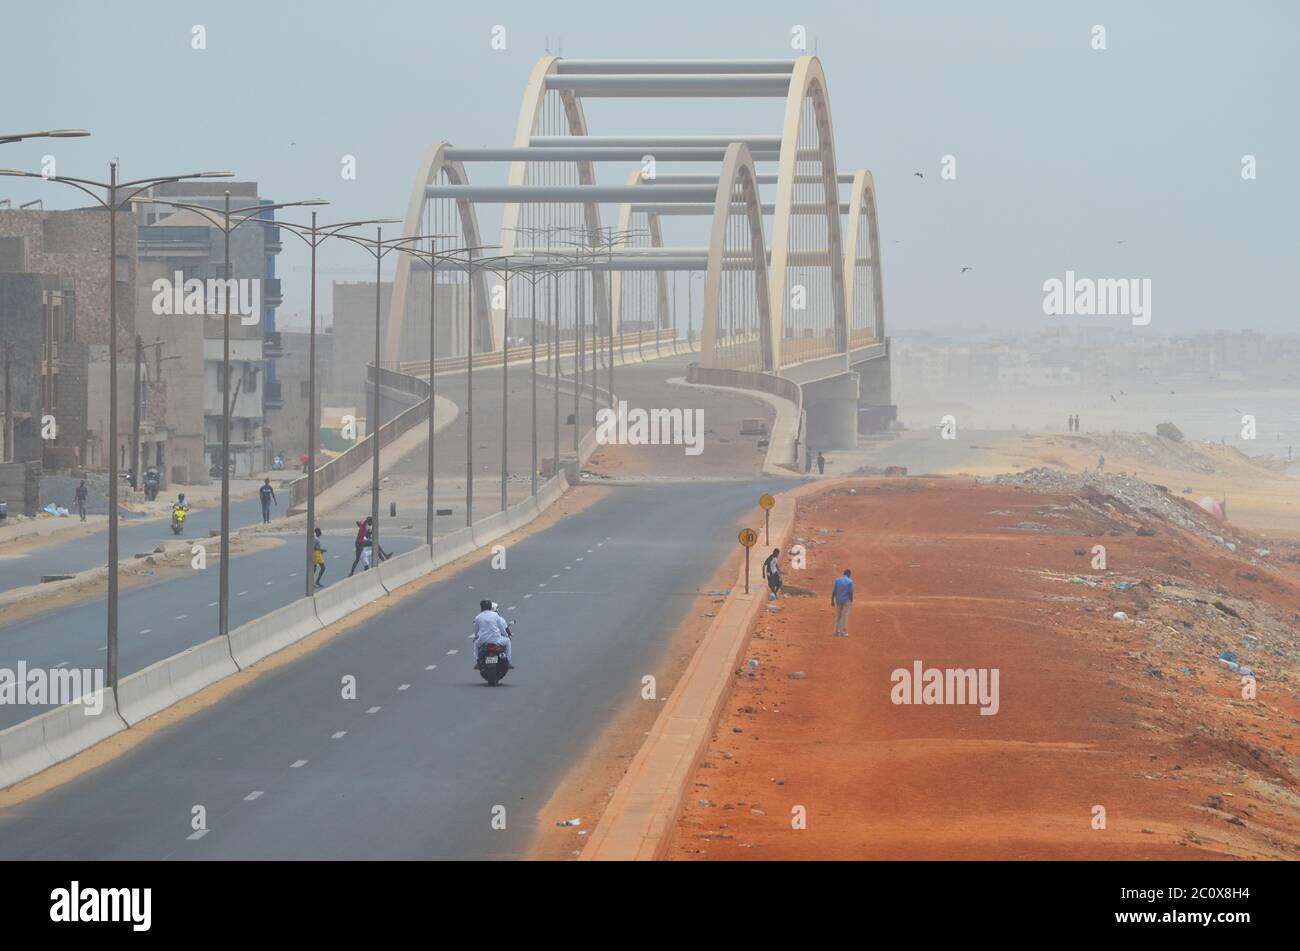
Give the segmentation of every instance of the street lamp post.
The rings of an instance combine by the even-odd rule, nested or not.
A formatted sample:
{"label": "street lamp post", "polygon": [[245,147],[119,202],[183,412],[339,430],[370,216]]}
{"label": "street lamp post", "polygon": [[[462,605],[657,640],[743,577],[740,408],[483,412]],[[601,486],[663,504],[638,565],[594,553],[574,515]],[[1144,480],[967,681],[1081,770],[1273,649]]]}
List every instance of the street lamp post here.
{"label": "street lamp post", "polygon": [[[70,185],[89,195],[108,212],[110,238],[109,243],[110,271],[109,294],[109,500],[107,630],[106,660],[107,686],[116,692],[118,680],[118,597],[119,585],[118,532],[118,482],[119,474],[117,444],[118,399],[117,386],[117,286],[116,225],[117,213],[136,196],[154,185],[203,178],[230,177],[231,172],[204,172],[147,178],[119,183],[117,161],[112,161],[108,182],[62,176],[51,176],[0,168],[0,176],[34,178]],[[60,133],[81,135],[83,130],[55,130],[35,135],[61,137]],[[34,135],[6,136],[0,141],[11,142]],[[119,199],[119,192],[125,189],[135,189],[123,199]],[[106,202],[93,189],[102,189],[108,197]]]}
{"label": "street lamp post", "polygon": [[205,205],[150,197],[142,199],[141,203],[162,205],[193,211],[223,232],[224,261],[223,355],[221,372],[223,409],[222,420],[221,513],[219,576],[219,636],[229,636],[229,607],[230,431],[231,415],[230,328],[233,279],[233,264],[230,257],[231,234],[239,227],[251,220],[261,220],[262,213],[284,208],[326,205],[326,201],[319,199],[254,205],[231,209],[230,204],[231,193],[226,189],[219,218],[214,217],[215,210]]}
{"label": "street lamp post", "polygon": [[276,224],[305,241],[310,249],[310,310],[308,439],[306,472],[307,482],[307,523],[305,553],[305,596],[312,596],[314,588],[315,499],[316,446],[319,428],[317,417],[318,393],[316,373],[316,335],[317,329],[316,292],[317,251],[320,244],[346,230],[365,225],[394,223],[400,219],[369,219],[322,226],[318,225],[316,212],[312,212],[311,225],[307,227],[277,220]]}
{"label": "street lamp post", "polygon": [[[426,517],[426,544],[432,546],[435,515],[434,487],[435,443],[436,375],[435,371],[436,351],[435,347],[436,325],[436,277],[440,264],[455,262],[460,254],[472,255],[474,251],[485,250],[490,246],[452,248],[439,251],[436,246],[437,240],[455,237],[454,233],[423,236],[429,240],[429,249],[425,251],[418,248],[418,239],[404,238],[394,243],[400,244],[403,252],[429,264],[431,277],[429,324],[430,328],[429,359],[429,410],[427,446]],[[469,281],[472,285],[473,274],[470,270]]]}

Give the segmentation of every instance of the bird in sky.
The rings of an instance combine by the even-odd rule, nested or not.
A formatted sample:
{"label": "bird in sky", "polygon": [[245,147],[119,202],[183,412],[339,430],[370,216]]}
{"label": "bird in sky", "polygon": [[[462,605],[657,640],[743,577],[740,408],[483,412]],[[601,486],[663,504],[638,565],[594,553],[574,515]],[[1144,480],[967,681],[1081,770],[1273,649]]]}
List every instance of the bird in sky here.
{"label": "bird in sky", "polygon": [[961,269],[961,273],[964,273],[968,271],[973,269],[973,267],[971,266],[963,266]]}
{"label": "bird in sky", "polygon": [[922,172],[918,171],[916,171],[913,173],[915,177],[922,178],[924,177]]}

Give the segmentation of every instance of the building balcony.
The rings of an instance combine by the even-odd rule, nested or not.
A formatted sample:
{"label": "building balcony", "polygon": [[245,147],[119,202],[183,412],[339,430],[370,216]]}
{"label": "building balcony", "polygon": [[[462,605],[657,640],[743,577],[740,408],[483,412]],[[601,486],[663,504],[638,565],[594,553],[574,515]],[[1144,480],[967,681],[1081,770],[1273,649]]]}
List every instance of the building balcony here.
{"label": "building balcony", "polygon": [[283,299],[280,279],[263,279],[262,286],[263,305],[272,308],[278,307],[283,301]]}

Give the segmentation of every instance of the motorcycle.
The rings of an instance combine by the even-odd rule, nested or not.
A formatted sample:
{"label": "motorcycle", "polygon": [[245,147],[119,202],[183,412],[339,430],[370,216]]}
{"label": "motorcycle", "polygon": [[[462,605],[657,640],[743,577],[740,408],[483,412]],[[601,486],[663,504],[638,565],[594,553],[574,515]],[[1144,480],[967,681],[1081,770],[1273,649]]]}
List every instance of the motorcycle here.
{"label": "motorcycle", "polygon": [[[506,645],[495,643],[488,643],[482,650],[478,658],[480,674],[490,687],[495,687],[505,676],[511,666],[507,658]],[[507,627],[507,636],[511,636],[513,621]]]}
{"label": "motorcycle", "polygon": [[171,528],[174,534],[179,535],[182,533],[186,515],[189,509],[189,506],[174,506],[172,512]]}

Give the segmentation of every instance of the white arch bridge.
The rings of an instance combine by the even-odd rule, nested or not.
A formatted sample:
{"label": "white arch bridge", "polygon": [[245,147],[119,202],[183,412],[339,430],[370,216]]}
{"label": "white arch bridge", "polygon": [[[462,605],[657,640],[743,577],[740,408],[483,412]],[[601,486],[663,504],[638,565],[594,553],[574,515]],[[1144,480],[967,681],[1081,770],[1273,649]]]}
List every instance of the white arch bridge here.
{"label": "white arch bridge", "polygon": [[[510,146],[466,148],[438,141],[425,152],[410,196],[403,234],[453,234],[441,246],[483,247],[480,219],[485,207],[501,207],[500,236],[488,255],[497,274],[552,268],[543,293],[517,293],[508,282],[506,300],[493,299],[487,271],[448,259],[435,268],[435,300],[453,289],[461,318],[434,332],[441,358],[500,351],[514,338],[544,325],[548,340],[597,361],[651,335],[656,353],[688,346],[700,350],[697,381],[773,389],[774,377],[798,383],[808,426],[806,441],[815,448],[845,448],[854,444],[861,419],[869,429],[885,425],[892,416],[875,188],[868,169],[839,172],[826,78],[816,56],[784,60],[570,60],[547,55],[532,68]],[[780,129],[753,134],[591,135],[583,106],[596,99],[674,100],[673,116],[706,109],[725,117],[714,99],[783,99]],[[401,254],[385,334],[384,363],[395,366],[424,356],[411,351],[413,324],[429,318],[407,304],[408,292],[428,265]],[[692,276],[704,276],[698,335],[678,332],[676,279],[683,272],[689,302]],[[475,183],[468,172],[490,162],[508,165],[505,184]],[[620,120],[635,128],[635,106],[620,106]],[[664,240],[693,230],[697,237],[677,244]],[[603,225],[602,206],[618,212]],[[605,164],[632,168],[612,176]]]}

